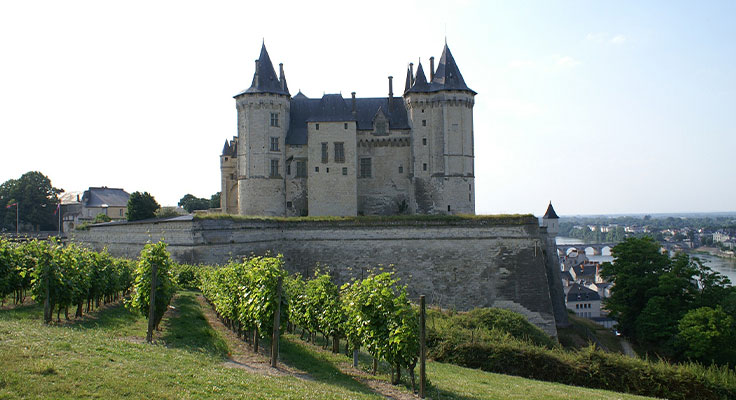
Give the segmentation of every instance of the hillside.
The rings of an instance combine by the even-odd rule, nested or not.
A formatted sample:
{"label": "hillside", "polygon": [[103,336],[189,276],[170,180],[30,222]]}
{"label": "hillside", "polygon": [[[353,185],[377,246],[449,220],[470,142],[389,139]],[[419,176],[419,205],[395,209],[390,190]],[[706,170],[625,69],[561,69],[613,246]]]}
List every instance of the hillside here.
{"label": "hillside", "polygon": [[[277,371],[268,367],[266,354],[253,354],[247,346],[220,328],[194,292],[185,292],[177,296],[162,324],[154,346],[144,344],[146,321],[118,305],[110,306],[80,321],[42,326],[42,308],[33,304],[0,312],[0,359],[0,398],[146,398],[179,399],[183,398],[334,399],[414,398],[406,387],[389,385],[387,369],[374,378],[362,370],[351,369],[347,356],[336,355],[301,341],[296,336],[288,335],[283,338],[281,357],[285,362]],[[440,363],[428,363],[428,376],[431,383],[429,394],[432,398],[453,399],[637,399],[642,397],[542,382],[473,370]],[[366,357],[364,367],[369,369]]]}

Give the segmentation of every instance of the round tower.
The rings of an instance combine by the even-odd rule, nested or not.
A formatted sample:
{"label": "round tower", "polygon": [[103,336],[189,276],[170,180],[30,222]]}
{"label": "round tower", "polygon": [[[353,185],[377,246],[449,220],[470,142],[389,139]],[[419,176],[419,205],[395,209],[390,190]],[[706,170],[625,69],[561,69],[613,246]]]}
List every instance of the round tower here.
{"label": "round tower", "polygon": [[283,65],[280,65],[280,77],[277,77],[266,48],[263,44],[259,58],[255,63],[255,71],[251,87],[235,96],[238,119],[237,173],[238,177],[238,210],[241,215],[285,216],[286,212],[285,171],[286,134],[288,130],[290,106],[290,97],[283,70]]}
{"label": "round tower", "polygon": [[552,238],[556,237],[559,232],[559,218],[554,209],[550,201],[546,212],[542,218],[542,226],[547,228],[548,235]]}
{"label": "round tower", "polygon": [[428,82],[420,62],[418,66],[416,77],[407,76],[407,89],[404,96],[412,123],[413,142],[412,146],[413,160],[413,175],[415,194],[415,213],[475,214],[474,153],[473,109],[475,92],[466,85],[457,65],[446,43],[440,61],[435,72],[434,57],[430,58],[430,78]]}

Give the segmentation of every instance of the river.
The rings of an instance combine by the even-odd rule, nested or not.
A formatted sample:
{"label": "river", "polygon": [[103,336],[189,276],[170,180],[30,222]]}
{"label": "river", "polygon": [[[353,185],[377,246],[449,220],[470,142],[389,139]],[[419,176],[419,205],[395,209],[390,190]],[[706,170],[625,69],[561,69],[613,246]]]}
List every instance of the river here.
{"label": "river", "polygon": [[[730,279],[732,283],[736,283],[736,259],[732,258],[722,258],[708,254],[698,253],[691,253],[691,256],[697,257],[701,260],[708,266],[714,270],[724,275]],[[602,251],[603,255],[597,256],[589,254],[587,257],[592,261],[604,262],[608,261],[610,262],[614,260],[607,248]],[[556,237],[557,244],[581,244],[584,242],[579,239],[567,237]]]}

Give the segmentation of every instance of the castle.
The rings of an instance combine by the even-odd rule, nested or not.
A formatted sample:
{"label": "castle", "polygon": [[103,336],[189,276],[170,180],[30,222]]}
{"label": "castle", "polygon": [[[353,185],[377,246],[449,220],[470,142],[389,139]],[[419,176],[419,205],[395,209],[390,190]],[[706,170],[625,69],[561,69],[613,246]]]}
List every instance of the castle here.
{"label": "castle", "polygon": [[309,98],[300,92],[291,98],[281,63],[278,78],[264,44],[257,61],[251,86],[235,96],[237,112],[238,136],[226,142],[221,155],[221,209],[226,214],[288,216],[337,216],[410,214],[475,214],[473,109],[475,92],[467,86],[446,43],[436,69],[431,56],[428,80],[420,61],[415,75],[413,65],[409,63],[403,97],[394,97],[392,76],[388,77],[388,97],[357,99],[355,91],[348,100],[337,94],[327,94],[319,98]]}

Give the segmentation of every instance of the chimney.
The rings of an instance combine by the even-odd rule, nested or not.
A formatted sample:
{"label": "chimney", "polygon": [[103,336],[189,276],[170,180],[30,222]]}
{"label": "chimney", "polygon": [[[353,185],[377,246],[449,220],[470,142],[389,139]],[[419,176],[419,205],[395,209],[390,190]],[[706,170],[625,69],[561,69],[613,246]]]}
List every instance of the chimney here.
{"label": "chimney", "polygon": [[393,88],[392,81],[393,77],[391,76],[388,77],[389,83],[389,91],[388,102],[389,112],[390,112],[392,100],[393,98]]}
{"label": "chimney", "polygon": [[257,88],[259,85],[259,80],[258,71],[259,61],[257,58],[255,61],[255,68],[254,81],[255,85],[253,85]]}
{"label": "chimney", "polygon": [[431,83],[434,79],[434,56],[430,57],[429,58],[429,80]]}
{"label": "chimney", "polygon": [[411,81],[410,82],[411,86],[413,86],[415,81],[414,74],[413,63],[409,63],[410,68],[410,72],[411,78],[410,76]]}
{"label": "chimney", "polygon": [[352,110],[353,116],[355,116],[357,112],[356,103],[356,92],[353,92],[351,93],[352,97]]}
{"label": "chimney", "polygon": [[283,90],[285,89],[284,85],[285,85],[285,78],[284,74],[283,63],[279,63],[279,67],[280,73],[279,77],[281,89]]}

